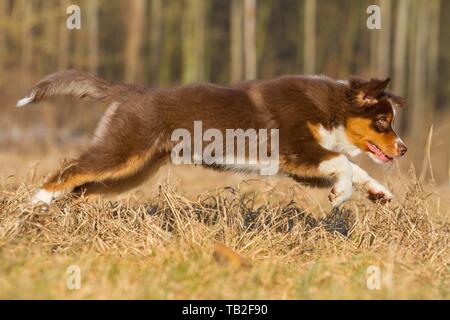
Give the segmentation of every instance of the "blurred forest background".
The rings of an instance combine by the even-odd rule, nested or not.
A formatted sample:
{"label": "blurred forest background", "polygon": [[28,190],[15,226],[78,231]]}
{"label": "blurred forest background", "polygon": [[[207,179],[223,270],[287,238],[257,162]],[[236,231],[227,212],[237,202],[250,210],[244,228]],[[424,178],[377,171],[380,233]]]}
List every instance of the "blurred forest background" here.
{"label": "blurred forest background", "polygon": [[[450,161],[450,1],[428,0],[210,0],[0,0],[0,150],[30,151],[31,145],[43,149],[80,142],[88,138],[105,107],[95,102],[78,102],[75,108],[67,99],[53,100],[31,108],[14,109],[15,103],[35,82],[48,73],[70,68],[93,72],[111,81],[141,83],[153,86],[165,86],[207,81],[223,84],[248,79],[273,77],[285,74],[323,74],[339,79],[344,79],[351,75],[366,77],[392,77],[390,90],[407,98],[407,107],[401,111],[396,126],[409,145],[408,160],[402,162],[407,169],[411,160],[423,177],[448,185]],[[81,8],[81,30],[68,30],[66,26],[67,7],[74,4]],[[368,5],[381,5],[381,30],[369,30],[366,25]]]}

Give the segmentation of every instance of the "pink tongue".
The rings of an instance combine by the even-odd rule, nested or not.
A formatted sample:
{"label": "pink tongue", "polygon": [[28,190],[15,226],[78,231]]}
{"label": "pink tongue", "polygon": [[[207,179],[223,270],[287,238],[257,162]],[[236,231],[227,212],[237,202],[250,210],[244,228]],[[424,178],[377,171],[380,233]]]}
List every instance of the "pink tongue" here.
{"label": "pink tongue", "polygon": [[368,146],[371,151],[381,160],[387,162],[385,161],[389,161],[389,157],[388,159],[385,154],[377,147],[374,145],[370,143],[368,143]]}

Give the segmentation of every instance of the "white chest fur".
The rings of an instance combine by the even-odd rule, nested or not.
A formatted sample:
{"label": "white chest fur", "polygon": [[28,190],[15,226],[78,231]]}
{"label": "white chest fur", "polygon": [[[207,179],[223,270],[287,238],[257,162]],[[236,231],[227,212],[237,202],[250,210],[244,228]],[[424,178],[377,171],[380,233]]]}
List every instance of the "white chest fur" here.
{"label": "white chest fur", "polygon": [[332,151],[345,154],[353,157],[359,155],[361,152],[361,150],[350,142],[348,138],[342,125],[332,129],[333,130],[327,130],[321,125],[319,125],[319,129],[318,131],[320,139],[319,144],[326,149]]}

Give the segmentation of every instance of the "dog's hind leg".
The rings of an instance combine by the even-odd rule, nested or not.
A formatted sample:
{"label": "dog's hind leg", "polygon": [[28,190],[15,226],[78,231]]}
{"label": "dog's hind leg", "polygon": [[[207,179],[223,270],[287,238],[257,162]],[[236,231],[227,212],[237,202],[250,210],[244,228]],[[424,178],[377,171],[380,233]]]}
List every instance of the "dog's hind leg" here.
{"label": "dog's hind leg", "polygon": [[49,178],[33,197],[32,202],[35,203],[42,202],[50,204],[54,198],[57,198],[65,192],[69,192],[80,186],[90,183],[97,182],[119,180],[138,174],[145,166],[150,161],[155,157],[156,146],[138,153],[120,154],[100,145],[94,145],[77,159],[71,161],[59,171]]}
{"label": "dog's hind leg", "polygon": [[111,179],[98,182],[91,182],[75,188],[74,192],[78,193],[82,193],[86,196],[105,195],[113,195],[125,192],[138,186],[144,182],[156,173],[160,167],[169,162],[168,155],[163,155],[156,156],[146,162],[141,170],[127,177],[119,179]]}

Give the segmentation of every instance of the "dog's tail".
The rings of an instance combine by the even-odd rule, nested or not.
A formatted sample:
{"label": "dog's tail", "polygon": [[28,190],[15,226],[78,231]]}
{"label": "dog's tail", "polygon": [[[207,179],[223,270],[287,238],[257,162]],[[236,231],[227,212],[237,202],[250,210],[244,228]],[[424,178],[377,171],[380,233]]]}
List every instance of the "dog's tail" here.
{"label": "dog's tail", "polygon": [[91,74],[74,70],[67,70],[54,73],[47,76],[38,82],[29,92],[27,96],[17,101],[16,107],[20,107],[52,97],[66,95],[74,97],[74,99],[79,99],[87,96],[96,99],[104,101],[108,101],[110,100],[112,84]]}

